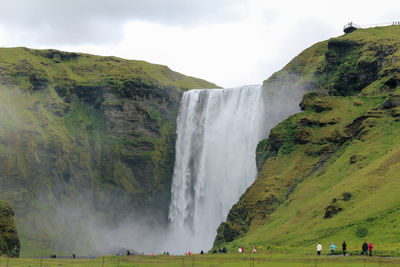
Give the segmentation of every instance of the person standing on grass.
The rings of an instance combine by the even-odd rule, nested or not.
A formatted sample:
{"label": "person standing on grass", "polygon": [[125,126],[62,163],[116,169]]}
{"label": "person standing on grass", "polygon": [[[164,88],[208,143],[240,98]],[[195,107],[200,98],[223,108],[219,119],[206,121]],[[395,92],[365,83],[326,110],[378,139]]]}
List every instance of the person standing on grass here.
{"label": "person standing on grass", "polygon": [[372,251],[374,247],[373,243],[371,241],[369,245],[368,244],[369,256],[372,256]]}
{"label": "person standing on grass", "polygon": [[330,245],[331,251],[331,255],[334,255],[335,249],[336,248],[338,247],[336,246],[335,246],[333,242],[331,242],[331,247]]}
{"label": "person standing on grass", "polygon": [[317,256],[320,256],[321,255],[322,247],[321,243],[319,242],[317,246]]}
{"label": "person standing on grass", "polygon": [[362,246],[362,254],[368,255],[368,245],[366,241],[365,240]]}
{"label": "person standing on grass", "polygon": [[346,256],[346,251],[347,245],[345,241],[343,241],[342,246],[343,256]]}

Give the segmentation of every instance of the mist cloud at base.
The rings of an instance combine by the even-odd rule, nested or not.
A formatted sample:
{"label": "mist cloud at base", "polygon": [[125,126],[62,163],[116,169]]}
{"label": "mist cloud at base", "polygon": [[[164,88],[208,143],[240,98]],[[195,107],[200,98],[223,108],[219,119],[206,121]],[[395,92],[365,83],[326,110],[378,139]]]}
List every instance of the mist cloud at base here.
{"label": "mist cloud at base", "polygon": [[96,213],[92,208],[85,204],[79,203],[73,205],[58,204],[55,209],[56,211],[52,220],[58,230],[53,230],[59,232],[51,242],[55,252],[67,253],[69,251],[78,255],[110,255],[118,253],[124,253],[128,250],[148,254],[160,254],[167,251],[172,254],[181,254],[189,250],[200,253],[187,245],[194,244],[189,229],[174,229],[165,222],[165,218],[159,218],[150,212],[145,213],[139,212],[134,212],[121,220],[117,218],[107,218],[107,214]]}

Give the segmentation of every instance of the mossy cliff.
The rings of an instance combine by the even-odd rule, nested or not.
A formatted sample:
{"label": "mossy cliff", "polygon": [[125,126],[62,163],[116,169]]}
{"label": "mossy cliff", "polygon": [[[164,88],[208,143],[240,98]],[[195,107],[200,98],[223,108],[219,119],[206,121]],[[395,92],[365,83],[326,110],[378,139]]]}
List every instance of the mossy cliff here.
{"label": "mossy cliff", "polygon": [[292,81],[293,91],[306,86],[310,92],[305,94],[300,105],[302,112],[289,117],[270,131],[269,138],[260,142],[257,148],[256,155],[259,174],[256,180],[232,208],[225,223],[220,224],[214,245],[232,247],[258,245],[261,249],[296,250],[306,250],[313,254],[317,243],[321,241],[326,248],[331,241],[339,245],[345,239],[349,250],[358,251],[364,239],[374,241],[378,254],[400,254],[398,243],[400,239],[398,228],[400,224],[400,186],[399,182],[400,156],[400,26],[388,26],[361,30],[316,44],[304,51],[281,70],[264,82],[265,89],[277,88],[288,76],[297,78]]}
{"label": "mossy cliff", "polygon": [[216,88],[214,84],[174,72],[165,66],[150,64],[146,62],[76,53],[70,53],[53,50],[36,50],[24,48],[2,48],[0,55],[0,198],[8,201],[15,210],[16,220],[22,243],[22,254],[41,248],[45,251],[64,251],[72,249],[75,235],[64,228],[63,217],[73,217],[59,213],[75,207],[85,208],[102,220],[114,224],[134,212],[151,210],[154,215],[165,219],[168,208],[175,151],[175,123],[181,96],[184,91],[193,88]]}
{"label": "mossy cliff", "polygon": [[13,221],[14,212],[8,203],[4,201],[0,201],[0,255],[8,255],[14,257],[18,257],[20,252],[20,242],[18,237],[16,228],[14,220]]}

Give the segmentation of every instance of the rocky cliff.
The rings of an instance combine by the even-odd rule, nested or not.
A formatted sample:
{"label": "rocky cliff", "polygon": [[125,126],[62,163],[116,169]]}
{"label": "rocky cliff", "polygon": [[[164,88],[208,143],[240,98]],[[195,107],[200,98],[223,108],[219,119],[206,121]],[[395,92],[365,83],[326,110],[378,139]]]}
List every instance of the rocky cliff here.
{"label": "rocky cliff", "polygon": [[138,216],[149,209],[157,220],[165,220],[168,209],[175,151],[175,122],[182,92],[192,88],[216,88],[214,84],[171,71],[169,67],[113,57],[103,57],[85,54],[64,52],[53,50],[36,50],[24,48],[2,48],[0,52],[0,198],[8,201],[15,208],[16,220],[22,243],[22,252],[30,253],[39,249],[45,252],[71,250],[78,242],[79,231],[73,234],[66,225],[76,224],[74,213],[77,207],[88,210],[95,215],[97,220],[113,225],[134,213]]}
{"label": "rocky cliff", "polygon": [[264,82],[265,90],[279,90],[280,84],[290,82],[293,90],[306,87],[310,92],[304,96],[300,106],[303,111],[288,118],[271,130],[268,138],[259,143],[256,154],[259,173],[255,182],[232,208],[227,217],[227,221],[220,225],[214,244],[215,248],[222,245],[230,247],[257,245],[262,249],[288,250],[292,249],[313,251],[318,241],[328,244],[333,241],[338,244],[346,240],[349,250],[357,250],[365,239],[376,242],[379,254],[399,255],[397,229],[399,224],[400,206],[398,175],[400,168],[400,122],[399,118],[400,94],[400,25],[357,30],[352,33],[315,44],[300,54],[281,70]]}

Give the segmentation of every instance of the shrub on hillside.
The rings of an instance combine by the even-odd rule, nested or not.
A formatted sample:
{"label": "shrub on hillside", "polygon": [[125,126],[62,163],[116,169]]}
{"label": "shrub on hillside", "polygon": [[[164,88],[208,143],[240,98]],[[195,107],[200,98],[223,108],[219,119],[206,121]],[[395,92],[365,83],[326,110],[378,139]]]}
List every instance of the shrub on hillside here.
{"label": "shrub on hillside", "polygon": [[365,227],[360,226],[358,227],[357,228],[355,234],[357,237],[362,238],[367,236],[368,234],[368,229]]}
{"label": "shrub on hillside", "polygon": [[0,255],[8,255],[14,257],[18,257],[20,250],[20,243],[19,239],[17,235],[16,227],[13,218],[14,212],[11,207],[8,203],[4,201],[0,201]]}

